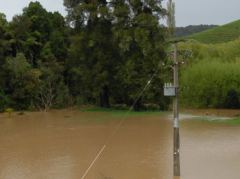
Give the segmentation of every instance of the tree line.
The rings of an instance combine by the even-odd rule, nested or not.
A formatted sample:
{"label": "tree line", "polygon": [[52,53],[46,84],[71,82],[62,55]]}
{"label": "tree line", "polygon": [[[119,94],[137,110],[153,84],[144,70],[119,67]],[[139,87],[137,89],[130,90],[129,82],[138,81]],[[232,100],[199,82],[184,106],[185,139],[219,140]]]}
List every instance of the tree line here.
{"label": "tree line", "polygon": [[138,110],[148,105],[154,105],[160,108],[165,108],[168,102],[163,97],[162,90],[164,75],[163,70],[160,64],[166,60],[166,44],[167,30],[162,24],[163,18],[166,14],[166,10],[161,5],[161,0],[79,0],[63,0],[68,13],[67,17],[63,17],[59,12],[49,12],[38,2],[31,2],[20,15],[15,15],[9,23],[4,14],[0,13],[0,110],[10,107],[19,110],[62,108],[73,105],[91,104],[106,107],[122,105],[129,106],[133,103],[150,78],[154,75],[153,84],[147,90],[144,96],[138,99],[134,108]]}

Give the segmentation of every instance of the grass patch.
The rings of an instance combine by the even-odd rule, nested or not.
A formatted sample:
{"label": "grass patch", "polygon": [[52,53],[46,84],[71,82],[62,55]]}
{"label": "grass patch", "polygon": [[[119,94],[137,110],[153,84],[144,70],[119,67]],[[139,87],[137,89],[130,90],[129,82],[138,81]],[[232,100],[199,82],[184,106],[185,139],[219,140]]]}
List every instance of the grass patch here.
{"label": "grass patch", "polygon": [[91,108],[83,110],[83,112],[93,112],[106,113],[110,114],[114,116],[136,116],[153,115],[161,115],[169,113],[166,111],[155,111],[157,110],[151,111],[134,111],[124,110],[120,110],[109,108],[104,108],[95,107]]}
{"label": "grass patch", "polygon": [[169,113],[170,112],[164,111],[135,111],[123,110],[119,110],[108,108],[91,107],[89,108],[82,109],[79,111],[83,112],[82,116],[80,117],[76,116],[72,116],[67,118],[69,120],[75,120],[83,124],[89,125],[90,124],[104,124],[122,120],[122,119],[127,120],[132,117],[133,117],[137,119],[139,117],[145,118],[151,117],[160,116],[160,117]]}
{"label": "grass patch", "polygon": [[219,121],[219,122],[230,125],[240,125],[240,118],[234,118],[229,120],[225,120]]}

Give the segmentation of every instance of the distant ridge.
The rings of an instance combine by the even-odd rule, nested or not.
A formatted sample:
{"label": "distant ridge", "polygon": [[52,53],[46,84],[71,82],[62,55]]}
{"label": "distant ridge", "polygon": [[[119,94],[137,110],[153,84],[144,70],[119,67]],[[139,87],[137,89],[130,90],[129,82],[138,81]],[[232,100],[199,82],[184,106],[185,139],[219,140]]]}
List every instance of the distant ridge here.
{"label": "distant ridge", "polygon": [[182,27],[176,27],[175,33],[175,37],[177,38],[189,36],[193,34],[208,30],[219,26],[215,25],[188,25],[190,26]]}
{"label": "distant ridge", "polygon": [[203,43],[207,43],[208,44],[212,43],[212,44],[228,42],[236,39],[240,37],[240,20],[238,20],[222,26],[216,27],[212,29],[208,30],[198,33],[188,36],[189,39],[193,39]]}

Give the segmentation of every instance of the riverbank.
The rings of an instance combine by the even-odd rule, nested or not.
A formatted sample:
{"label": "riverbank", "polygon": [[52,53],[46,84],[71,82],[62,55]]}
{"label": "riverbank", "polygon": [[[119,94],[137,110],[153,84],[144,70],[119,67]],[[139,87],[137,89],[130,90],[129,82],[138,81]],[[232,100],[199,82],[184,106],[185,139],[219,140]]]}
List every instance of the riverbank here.
{"label": "riverbank", "polygon": [[[117,118],[126,118],[131,116],[135,117],[139,116],[158,116],[165,117],[171,120],[172,118],[172,111],[156,111],[158,110],[150,111],[145,110],[143,111],[136,111],[107,108],[101,108],[90,106],[85,106],[81,107],[77,107],[64,109],[59,109],[51,110],[46,112],[40,111],[32,111],[34,112],[29,111],[11,112],[12,113],[6,112],[0,114],[0,118],[13,118],[21,115],[23,119],[25,115],[26,116],[37,115],[56,115],[60,113],[64,114],[64,113],[68,114],[69,112],[76,115],[81,114],[79,113],[85,114],[89,113],[90,114],[99,114],[99,116],[103,116],[104,114],[109,117],[104,118],[100,117],[96,119],[100,122],[106,120],[113,120]],[[240,110],[222,109],[180,109],[180,120],[202,120],[211,122],[215,122],[234,125],[240,125]],[[71,118],[67,115],[65,115],[66,118]]]}

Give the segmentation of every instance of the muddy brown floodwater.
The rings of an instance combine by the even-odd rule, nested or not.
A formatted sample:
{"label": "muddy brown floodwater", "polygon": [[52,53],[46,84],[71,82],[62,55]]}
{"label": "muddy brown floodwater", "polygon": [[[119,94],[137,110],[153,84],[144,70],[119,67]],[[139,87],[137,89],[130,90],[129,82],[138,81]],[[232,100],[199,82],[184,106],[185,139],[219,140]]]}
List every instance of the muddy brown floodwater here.
{"label": "muddy brown floodwater", "polygon": [[[15,114],[10,117],[4,114],[0,115],[0,179],[81,179],[87,169],[114,130],[122,118],[120,114],[97,112],[89,112],[71,111],[64,110],[62,111],[54,111],[46,113],[26,113],[22,116]],[[172,133],[171,122],[167,117],[168,115],[147,114],[149,115],[130,115],[125,121],[120,129],[112,138],[106,147],[87,174],[86,179],[173,179],[172,172]],[[187,120],[181,122],[181,164],[182,174],[181,179],[240,179],[240,127],[200,121]]]}

